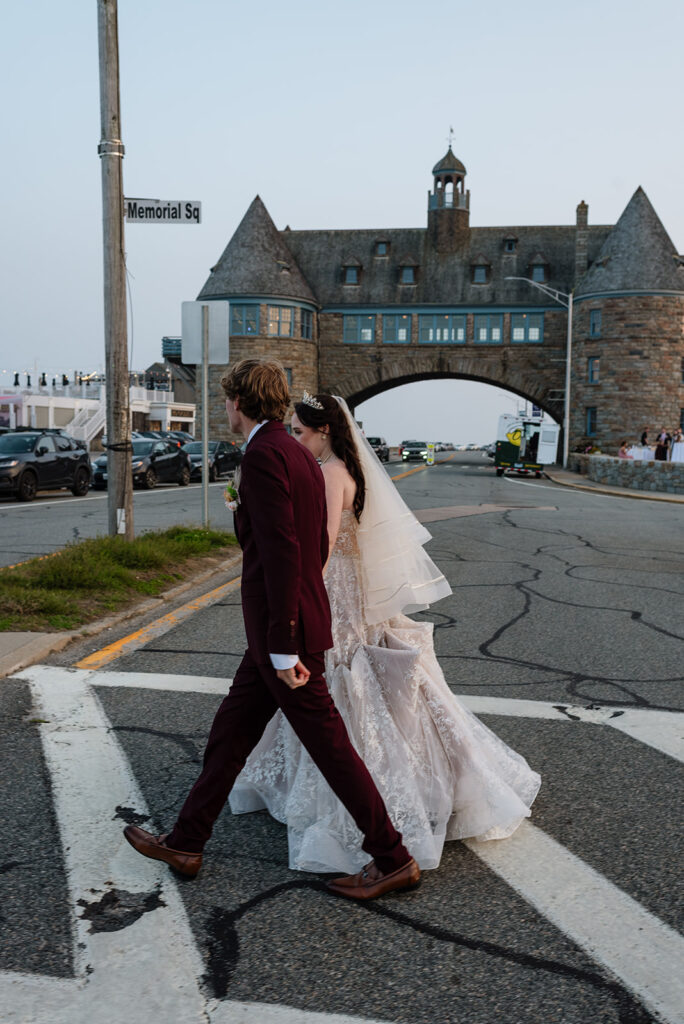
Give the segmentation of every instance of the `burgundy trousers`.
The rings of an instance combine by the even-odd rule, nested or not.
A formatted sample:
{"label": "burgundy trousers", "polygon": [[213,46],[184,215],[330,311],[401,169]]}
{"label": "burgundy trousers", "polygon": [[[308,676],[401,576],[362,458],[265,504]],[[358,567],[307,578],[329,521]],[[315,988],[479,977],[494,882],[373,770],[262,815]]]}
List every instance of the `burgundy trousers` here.
{"label": "burgundy trousers", "polygon": [[335,794],[349,812],[364,837],[363,848],[385,873],[399,869],[411,858],[390,820],[383,801],[365,765],[351,743],[344,723],[328,690],[324,675],[324,654],[299,655],[312,675],[306,685],[293,690],[280,680],[270,664],[256,664],[247,650],[235,675],[230,691],[220,706],[214,719],[205,752],[202,772],[188,795],[175,825],[165,841],[170,848],[191,852],[201,852],[248,756],[261,737],[268,722],[279,707]]}

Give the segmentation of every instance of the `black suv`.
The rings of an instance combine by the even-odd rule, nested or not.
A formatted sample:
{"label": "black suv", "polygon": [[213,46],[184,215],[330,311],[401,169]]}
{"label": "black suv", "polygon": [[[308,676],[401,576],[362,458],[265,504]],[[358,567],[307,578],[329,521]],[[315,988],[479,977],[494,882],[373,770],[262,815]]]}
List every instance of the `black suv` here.
{"label": "black suv", "polygon": [[[132,472],[134,485],[150,489],[160,482],[174,482],[183,487],[190,482],[191,466],[189,456],[172,441],[150,438],[133,438],[132,443]],[[107,485],[107,455],[102,455],[93,462],[93,489],[104,489]]]}
{"label": "black suv", "polygon": [[382,437],[375,436],[367,438],[368,443],[380,460],[380,461],[389,462],[389,448],[387,445],[386,440]]}
{"label": "black suv", "polygon": [[82,445],[67,435],[58,431],[22,430],[0,435],[0,493],[10,492],[20,501],[32,501],[38,490],[68,487],[75,496],[84,496],[88,493],[91,477],[91,469],[89,455]]}
{"label": "black suv", "polygon": [[410,461],[414,460],[423,461],[427,461],[427,445],[425,441],[419,441],[409,440],[402,443],[402,461]]}

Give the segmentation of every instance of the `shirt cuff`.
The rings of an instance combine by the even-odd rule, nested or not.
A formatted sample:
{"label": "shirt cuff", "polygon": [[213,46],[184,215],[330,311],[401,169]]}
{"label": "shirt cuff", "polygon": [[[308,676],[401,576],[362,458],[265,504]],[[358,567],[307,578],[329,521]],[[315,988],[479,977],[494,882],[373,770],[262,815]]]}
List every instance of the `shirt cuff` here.
{"label": "shirt cuff", "polygon": [[295,666],[299,660],[298,654],[280,654],[270,653],[269,655],[272,665],[275,670],[286,670]]}

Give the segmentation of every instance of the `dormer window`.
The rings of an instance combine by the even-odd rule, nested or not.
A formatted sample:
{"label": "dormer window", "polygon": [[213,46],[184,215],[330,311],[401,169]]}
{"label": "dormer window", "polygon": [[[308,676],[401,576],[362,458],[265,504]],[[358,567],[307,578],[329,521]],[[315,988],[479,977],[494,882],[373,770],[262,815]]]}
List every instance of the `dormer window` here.
{"label": "dormer window", "polygon": [[481,253],[471,264],[471,282],[474,284],[487,284],[491,276],[491,264]]}
{"label": "dormer window", "polygon": [[506,236],[504,240],[504,252],[508,254],[515,253],[518,239],[514,236]]}
{"label": "dormer window", "polygon": [[529,275],[532,281],[543,283],[548,279],[548,262],[542,253],[537,253],[530,262],[529,269]]}
{"label": "dormer window", "polygon": [[399,261],[399,274],[398,278],[400,286],[408,286],[416,284],[418,266],[412,254],[406,253]]}
{"label": "dormer window", "polygon": [[374,255],[377,257],[387,257],[389,254],[389,243],[383,240],[376,242]]}
{"label": "dormer window", "polygon": [[348,259],[343,265],[343,283],[346,285],[358,285],[360,281],[361,271],[361,264],[355,259]]}

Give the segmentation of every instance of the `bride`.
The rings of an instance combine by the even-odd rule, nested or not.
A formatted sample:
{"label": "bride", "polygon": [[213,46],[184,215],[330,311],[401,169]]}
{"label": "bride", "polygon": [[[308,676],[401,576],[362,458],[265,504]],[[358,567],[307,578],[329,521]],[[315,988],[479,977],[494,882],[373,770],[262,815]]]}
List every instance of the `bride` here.
{"label": "bride", "polygon": [[[406,506],[341,399],[325,394],[305,395],[292,418],[292,432],[318,459],[325,479],[330,553],[324,574],[331,607],[334,647],[325,654],[327,684],[352,740],[382,794],[390,816],[422,870],[438,867],[445,840],[471,838],[486,840],[508,837],[530,812],[541,778],[512,750],[459,702],[447,685],[434,653],[432,623],[409,619],[405,613],[420,611],[451,592],[449,585],[422,547],[431,537]],[[367,860],[356,825],[328,786],[279,710],[250,756],[231,793],[229,803],[234,814],[265,808],[288,827],[289,868],[317,872],[357,872]]]}

